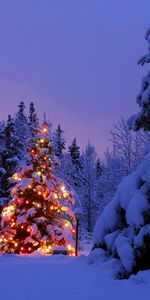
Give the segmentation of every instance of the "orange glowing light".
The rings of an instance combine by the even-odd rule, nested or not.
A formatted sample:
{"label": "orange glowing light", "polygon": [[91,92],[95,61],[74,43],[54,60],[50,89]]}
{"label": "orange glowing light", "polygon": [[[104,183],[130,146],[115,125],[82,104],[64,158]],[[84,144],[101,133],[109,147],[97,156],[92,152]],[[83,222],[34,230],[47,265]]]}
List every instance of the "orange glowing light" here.
{"label": "orange glowing light", "polygon": [[67,247],[69,251],[72,250],[72,246],[69,244],[68,243]]}
{"label": "orange glowing light", "polygon": [[58,197],[57,193],[54,193],[54,198],[57,199]]}
{"label": "orange glowing light", "polygon": [[65,187],[66,186],[62,185],[61,190],[64,191],[65,191]]}
{"label": "orange glowing light", "polygon": [[63,193],[63,198],[67,198],[68,197],[68,193],[66,192]]}
{"label": "orange glowing light", "polygon": [[45,133],[48,131],[47,127],[44,127],[43,130],[44,134]]}

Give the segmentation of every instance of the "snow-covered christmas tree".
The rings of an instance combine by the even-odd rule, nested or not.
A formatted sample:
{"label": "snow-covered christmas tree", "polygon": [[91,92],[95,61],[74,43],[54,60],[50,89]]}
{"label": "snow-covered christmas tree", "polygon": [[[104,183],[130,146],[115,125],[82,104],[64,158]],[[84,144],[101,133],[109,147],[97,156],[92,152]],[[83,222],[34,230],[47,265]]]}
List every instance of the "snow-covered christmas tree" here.
{"label": "snow-covered christmas tree", "polygon": [[12,179],[17,183],[11,190],[12,200],[8,205],[3,208],[1,225],[2,229],[0,233],[0,250],[4,253],[8,253],[29,254],[35,251],[48,254],[59,253],[74,255],[75,218],[72,209],[74,202],[73,194],[70,189],[66,188],[65,184],[56,178],[53,172],[53,165],[55,162],[53,151],[53,149],[49,140],[48,127],[45,122],[40,130],[39,128],[35,137],[32,141],[32,146],[18,171],[14,174]]}
{"label": "snow-covered christmas tree", "polygon": [[[131,173],[128,177],[124,178],[119,186],[118,190],[112,200],[107,206],[98,220],[95,229],[94,237],[93,258],[94,256],[94,251],[96,256],[103,252],[106,254],[107,258],[117,258],[120,263],[121,268],[120,271],[121,276],[127,277],[131,274],[136,274],[139,270],[150,269],[150,261],[149,257],[150,249],[150,151],[148,150],[144,159],[135,172]],[[143,128],[146,130],[150,130],[150,72],[148,76],[144,78],[140,95],[138,98],[138,102],[141,108],[141,112],[136,116],[132,117],[129,122],[131,127],[136,130]],[[139,61],[143,64],[146,62],[150,62],[150,52]],[[149,43],[149,50],[150,48],[150,28],[147,32],[146,37]]]}

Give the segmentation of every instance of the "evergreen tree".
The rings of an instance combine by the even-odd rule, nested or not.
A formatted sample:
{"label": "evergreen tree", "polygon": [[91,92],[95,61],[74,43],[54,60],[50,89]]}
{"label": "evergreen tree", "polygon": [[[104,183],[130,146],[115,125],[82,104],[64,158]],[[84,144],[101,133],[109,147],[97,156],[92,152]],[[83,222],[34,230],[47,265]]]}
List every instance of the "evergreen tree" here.
{"label": "evergreen tree", "polygon": [[39,122],[37,116],[36,109],[35,111],[34,103],[32,102],[30,103],[29,112],[29,119],[28,117],[29,121],[29,129],[31,133],[32,138],[34,136],[38,126]]}
{"label": "evergreen tree", "polygon": [[72,183],[73,187],[76,188],[77,192],[79,192],[79,190],[82,184],[81,181],[82,168],[80,154],[80,147],[77,145],[76,138],[75,138],[72,143],[69,147],[70,161],[68,170],[68,174]]}
{"label": "evergreen tree", "polygon": [[[143,128],[145,130],[150,130],[150,70],[147,75],[148,76],[143,77],[142,83],[141,90],[138,96],[137,97],[137,103],[140,107],[141,110],[140,111],[137,115],[132,116],[129,120],[129,127],[135,130],[140,130],[138,129]],[[149,63],[150,61],[150,27],[149,27],[146,33],[145,38],[147,40],[148,44],[148,53],[140,58],[138,64],[141,64],[142,66],[146,63]]]}
{"label": "evergreen tree", "polygon": [[89,141],[88,144],[83,155],[83,175],[82,180],[83,180],[81,201],[83,213],[83,221],[85,225],[88,232],[91,232],[95,223],[98,210],[98,205],[97,200],[95,196],[96,178],[96,167],[97,155],[94,147]]}
{"label": "evergreen tree", "polygon": [[65,150],[65,145],[66,143],[64,137],[64,131],[62,130],[60,125],[59,124],[56,130],[53,135],[53,146],[55,151],[55,155],[59,158],[61,158],[64,150]]}
{"label": "evergreen tree", "polygon": [[76,139],[75,137],[72,143],[69,147],[69,151],[71,158],[72,163],[75,167],[77,169],[81,169],[80,153],[80,148],[77,144]]}
{"label": "evergreen tree", "polygon": [[28,145],[28,143],[30,139],[30,134],[28,122],[28,119],[25,114],[25,107],[24,102],[20,102],[20,104],[18,106],[19,109],[15,116],[14,120],[15,128],[16,135],[18,136],[20,142],[22,154],[25,151]]}
{"label": "evergreen tree", "polygon": [[1,172],[0,181],[0,196],[1,204],[7,203],[11,198],[10,193],[10,189],[13,185],[13,183],[9,181],[10,177],[12,176],[16,169],[18,165],[19,160],[21,159],[20,142],[15,132],[15,126],[13,120],[9,114],[8,119],[6,124],[3,128],[1,134],[2,143],[0,156],[1,158],[1,170],[3,170],[3,172]]}
{"label": "evergreen tree", "polygon": [[3,184],[3,179],[6,173],[6,171],[4,167],[3,161],[3,157],[5,149],[4,136],[4,132],[5,124],[6,123],[2,122],[0,124],[0,215],[3,207],[4,198],[5,197],[1,198],[2,197],[4,193]]}
{"label": "evergreen tree", "polygon": [[37,250],[37,251],[50,254],[62,252],[70,255],[74,255],[74,232],[75,218],[72,209],[72,205],[74,204],[74,200],[72,192],[66,189],[65,184],[57,179],[53,173],[53,163],[54,159],[53,154],[53,150],[48,135],[48,128],[47,124],[43,124],[42,128],[38,130],[38,131],[31,149],[18,170],[18,172],[13,175],[13,179],[16,181],[16,185],[12,190],[12,201],[2,211],[2,223],[3,228],[1,232],[0,249],[5,253],[27,253],[29,254]]}
{"label": "evergreen tree", "polygon": [[[114,258],[118,258],[120,262],[121,268],[119,273],[119,277],[128,277],[132,274],[136,274],[140,270],[150,269],[150,262],[149,258],[150,248],[150,170],[150,151],[144,158],[138,169],[123,179],[115,195],[111,201],[106,207],[97,222],[94,235],[94,249],[97,248],[103,249],[105,254],[111,259]],[[144,79],[141,93],[138,98],[138,102],[141,108],[141,112],[135,117],[130,119],[130,127],[136,130],[142,129],[146,130],[150,130],[150,86],[150,72]],[[150,62],[150,53],[147,55],[142,57],[139,62],[143,65],[146,62]],[[146,35],[150,48],[150,28]]]}
{"label": "evergreen tree", "polygon": [[99,157],[96,162],[96,179],[98,180],[102,174],[102,167]]}

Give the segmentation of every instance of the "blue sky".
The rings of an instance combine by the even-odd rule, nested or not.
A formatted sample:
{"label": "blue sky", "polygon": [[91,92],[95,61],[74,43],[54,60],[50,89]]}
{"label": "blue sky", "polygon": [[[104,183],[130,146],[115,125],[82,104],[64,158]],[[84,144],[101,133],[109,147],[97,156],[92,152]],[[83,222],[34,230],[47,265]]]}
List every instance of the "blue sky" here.
{"label": "blue sky", "polygon": [[35,102],[40,116],[45,112],[50,120],[54,123],[54,128],[59,122],[65,131],[69,144],[75,136],[82,147],[86,146],[88,138],[95,145],[98,152],[102,154],[108,144],[109,132],[113,124],[117,122],[121,116],[128,117],[138,109],[136,102],[136,96],[139,91],[142,77],[146,72],[148,67],[142,68],[136,65],[138,58],[147,51],[147,44],[144,39],[145,30],[150,24],[149,18],[150,0],[78,0],[74,1],[68,0],[25,0],[12,0],[0,1],[0,102],[1,106],[0,113],[0,118],[6,118],[9,112],[14,113],[19,101],[23,100],[27,106],[31,100]]}

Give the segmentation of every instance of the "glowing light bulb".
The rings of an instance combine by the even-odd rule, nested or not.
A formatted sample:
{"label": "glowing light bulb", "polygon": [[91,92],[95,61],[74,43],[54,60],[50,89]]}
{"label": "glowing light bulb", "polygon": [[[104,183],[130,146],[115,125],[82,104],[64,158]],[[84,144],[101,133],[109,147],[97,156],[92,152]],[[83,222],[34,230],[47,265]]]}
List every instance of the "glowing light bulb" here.
{"label": "glowing light bulb", "polygon": [[26,200],[26,204],[29,204],[29,202],[30,201]]}
{"label": "glowing light bulb", "polygon": [[14,238],[10,237],[10,241],[14,240],[12,239]]}
{"label": "glowing light bulb", "polygon": [[45,127],[43,129],[44,134],[45,133],[49,130]]}
{"label": "glowing light bulb", "polygon": [[40,143],[43,143],[44,141],[44,139],[40,139]]}
{"label": "glowing light bulb", "polygon": [[24,249],[24,247],[21,247],[21,251],[25,250]]}
{"label": "glowing light bulb", "polygon": [[58,197],[57,193],[55,193],[53,194],[55,199],[59,198]]}
{"label": "glowing light bulb", "polygon": [[21,225],[21,229],[24,229],[24,227],[25,226]]}
{"label": "glowing light bulb", "polygon": [[40,192],[39,190],[38,195],[41,195],[41,191]]}
{"label": "glowing light bulb", "polygon": [[28,251],[31,251],[31,247],[28,247]]}
{"label": "glowing light bulb", "polygon": [[27,228],[27,232],[30,232],[30,228]]}
{"label": "glowing light bulb", "polygon": [[13,228],[15,226],[15,222],[12,222],[11,224],[11,228]]}
{"label": "glowing light bulb", "polygon": [[69,224],[67,223],[65,223],[65,227],[69,227]]}
{"label": "glowing light bulb", "polygon": [[19,246],[18,245],[18,243],[15,243],[15,247]]}
{"label": "glowing light bulb", "polygon": [[14,180],[19,180],[19,177],[17,173],[16,173],[12,176]]}
{"label": "glowing light bulb", "polygon": [[67,198],[68,197],[68,193],[66,192],[63,193],[63,198]]}
{"label": "glowing light bulb", "polygon": [[61,190],[64,191],[65,191],[65,187],[66,186],[62,185]]}
{"label": "glowing light bulb", "polygon": [[29,183],[28,188],[31,188],[31,185]]}
{"label": "glowing light bulb", "polygon": [[72,246],[69,244],[68,243],[67,247],[69,251],[72,250]]}
{"label": "glowing light bulb", "polygon": [[39,171],[36,173],[40,176],[41,175],[41,171]]}
{"label": "glowing light bulb", "polygon": [[33,151],[32,149],[31,152],[34,156],[35,153],[34,149]]}

